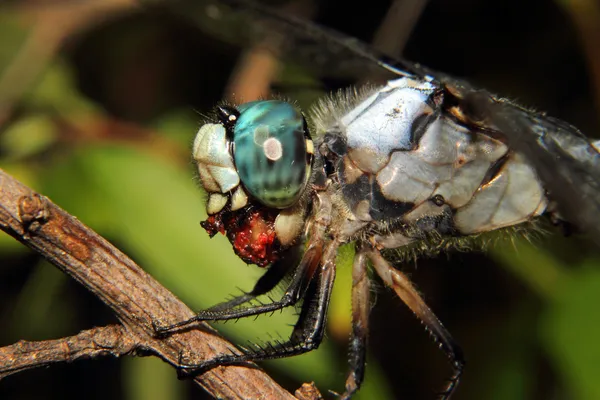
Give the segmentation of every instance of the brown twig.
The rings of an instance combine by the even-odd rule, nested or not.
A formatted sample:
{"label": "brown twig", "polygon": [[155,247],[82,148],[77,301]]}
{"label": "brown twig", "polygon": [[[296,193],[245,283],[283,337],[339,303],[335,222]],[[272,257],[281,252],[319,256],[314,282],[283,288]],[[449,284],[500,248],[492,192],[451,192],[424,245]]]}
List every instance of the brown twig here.
{"label": "brown twig", "polygon": [[66,39],[85,29],[88,29],[106,19],[133,9],[136,5],[135,0],[92,0],[83,2],[51,2],[46,6],[29,7],[22,5],[19,9],[23,20],[29,19],[28,23],[21,21],[25,25],[31,27],[28,37],[10,63],[0,76],[0,126],[9,121],[12,112],[23,96],[47,66]]}
{"label": "brown twig", "polygon": [[[191,363],[197,363],[229,351],[234,347],[204,323],[197,329],[178,333],[163,339],[155,337],[155,326],[175,322],[193,316],[193,312],[171,293],[110,243],[53,203],[0,170],[0,228],[24,244],[38,252],[93,293],[112,309],[122,325],[91,329],[69,338],[39,342],[20,342],[0,349],[0,378],[20,371],[58,362],[72,361],[84,357],[107,355],[119,356],[132,353],[156,355],[176,367],[182,358]],[[246,366],[218,367],[193,379],[215,397],[233,399],[263,398],[268,399],[295,398],[278,385],[264,372],[250,364]]]}
{"label": "brown twig", "polygon": [[[235,103],[252,101],[268,97],[270,94],[272,82],[277,78],[281,68],[281,63],[279,51],[284,39],[273,33],[266,40],[251,47],[245,51],[237,64],[234,72],[231,77],[224,93],[229,100]],[[296,0],[285,4],[281,9],[282,12],[309,20],[315,10],[312,3],[302,0]]]}
{"label": "brown twig", "polygon": [[74,336],[53,340],[34,342],[25,341],[21,340],[14,344],[0,349],[0,379],[19,372],[60,362],[71,362],[81,359],[110,355],[117,357],[134,352],[135,344],[119,324],[104,327],[99,327],[84,331]]}
{"label": "brown twig", "polygon": [[[373,47],[382,52],[393,57],[397,57],[402,54],[411,34],[427,4],[427,0],[394,0],[390,6],[384,18],[380,24],[371,43]],[[390,76],[378,70],[372,72],[362,80],[361,84],[368,83],[385,82]]]}
{"label": "brown twig", "polygon": [[304,383],[300,388],[295,391],[295,396],[300,400],[322,400],[323,398],[313,382],[309,383]]}
{"label": "brown twig", "polygon": [[394,0],[379,27],[371,44],[379,50],[389,55],[396,56],[402,53],[407,43],[412,32],[427,4],[427,0]]}

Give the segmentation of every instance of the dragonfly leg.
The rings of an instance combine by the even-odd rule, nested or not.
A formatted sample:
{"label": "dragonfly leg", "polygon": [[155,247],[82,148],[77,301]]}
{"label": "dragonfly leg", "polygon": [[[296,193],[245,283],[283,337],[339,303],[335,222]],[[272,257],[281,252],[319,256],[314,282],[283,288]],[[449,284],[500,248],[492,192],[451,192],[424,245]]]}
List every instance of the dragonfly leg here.
{"label": "dragonfly leg", "polygon": [[[262,294],[267,293],[277,285],[286,274],[285,262],[294,262],[296,252],[292,251],[278,263],[274,264],[259,280],[252,291],[200,312],[194,317],[168,326],[155,328],[158,336],[164,336],[189,327],[200,321],[213,320],[211,321],[236,319],[276,311],[296,304],[305,294],[308,286],[318,268],[323,252],[325,233],[330,224],[331,208],[331,201],[326,193],[321,193],[317,197],[314,215],[314,220],[311,225],[307,248],[292,276],[290,284],[280,300],[271,303],[245,307],[237,307],[251,300]],[[272,273],[271,268],[276,268]]]}
{"label": "dragonfly leg", "polygon": [[367,273],[367,259],[366,254],[359,250],[354,258],[352,274],[352,335],[350,343],[349,363],[350,367],[350,371],[345,384],[345,393],[340,397],[344,399],[350,398],[360,387],[363,381],[365,369],[368,329],[368,317],[370,309],[370,282]]}
{"label": "dragonfly leg", "polygon": [[450,362],[453,372],[441,396],[442,399],[449,399],[457,387],[464,369],[465,362],[463,358],[462,350],[456,343],[450,334],[440,321],[426,304],[407,276],[401,272],[393,268],[377,250],[367,250],[367,256],[371,261],[375,270],[387,286],[391,287],[400,298],[423,323],[433,339],[445,353]]}
{"label": "dragonfly leg", "polygon": [[314,349],[320,345],[324,334],[327,311],[335,277],[335,259],[337,250],[340,245],[336,242],[332,242],[327,247],[324,253],[323,258],[308,286],[298,321],[295,326],[289,340],[282,342],[268,342],[250,349],[245,349],[239,354],[232,354],[222,355],[200,364],[192,365],[180,365],[179,368],[188,376],[194,376],[205,372],[217,366],[226,365],[235,365],[275,358],[282,358],[305,353]]}
{"label": "dragonfly leg", "polygon": [[[180,329],[196,321],[211,320],[219,319],[214,317],[218,313],[224,313],[237,307],[271,291],[282,281],[285,276],[289,274],[290,265],[299,265],[297,261],[298,253],[298,248],[294,247],[285,255],[270,266],[262,277],[258,280],[253,288],[250,292],[244,292],[240,295],[201,311],[193,318],[168,327],[161,328],[161,330],[167,332],[171,329]],[[298,271],[297,267],[292,276],[293,281],[295,276]],[[289,287],[287,291],[292,290]]]}
{"label": "dragonfly leg", "polygon": [[[225,312],[253,300],[257,297],[268,293],[276,287],[290,271],[289,270],[291,265],[299,265],[293,256],[280,259],[271,265],[258,281],[250,292],[243,292],[243,294],[199,312],[199,315],[208,312],[214,313],[221,312]],[[293,278],[298,271],[298,268],[295,269]],[[290,290],[289,287],[286,292]]]}
{"label": "dragonfly leg", "polygon": [[178,322],[168,326],[155,328],[158,335],[167,335],[184,329],[200,321],[230,320],[279,310],[295,304],[302,298],[315,271],[322,253],[321,244],[310,246],[292,275],[291,282],[280,300],[269,303],[246,307],[238,307],[238,306],[272,290],[286,275],[285,266],[279,263],[271,267],[259,280],[252,291],[202,311],[190,319]]}

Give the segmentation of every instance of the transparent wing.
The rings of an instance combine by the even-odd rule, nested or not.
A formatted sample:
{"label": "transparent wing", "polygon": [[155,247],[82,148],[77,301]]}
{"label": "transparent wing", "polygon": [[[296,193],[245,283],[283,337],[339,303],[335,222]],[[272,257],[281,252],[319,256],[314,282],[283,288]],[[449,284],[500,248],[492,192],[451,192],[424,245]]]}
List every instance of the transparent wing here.
{"label": "transparent wing", "polygon": [[507,101],[487,96],[485,101],[478,95],[477,107],[489,122],[508,137],[510,147],[526,156],[534,167],[549,194],[550,199],[557,203],[558,210],[562,217],[582,230],[589,233],[596,244],[600,246],[600,153],[593,143],[575,127],[563,121],[541,114],[531,112]]}
{"label": "transparent wing", "polygon": [[247,0],[184,0],[173,2],[157,0],[144,0],[143,4],[150,6],[161,6],[193,22],[196,26],[210,34],[230,43],[246,46],[259,44],[274,48],[285,53],[285,58],[297,63],[315,72],[320,76],[359,80],[374,69],[383,69],[394,75],[423,77],[428,74],[427,70],[419,65],[405,60],[391,58],[359,40],[330,29],[317,25],[284,12]]}
{"label": "transparent wing", "polygon": [[469,84],[402,59],[393,59],[356,39],[248,0],[183,0],[172,2],[161,0],[144,0],[145,5],[160,5],[189,20],[206,32],[228,42],[247,46],[259,43],[264,45],[275,44],[274,51],[284,51],[286,57],[316,72],[321,76],[352,77],[357,80],[366,75],[374,68],[387,71],[398,76],[410,76],[436,80],[452,86],[463,94],[464,105],[477,114],[484,116],[485,123],[496,128],[506,135],[512,148],[524,154],[536,169],[552,200],[556,202],[561,216],[583,230],[592,233],[596,241],[600,246],[600,155],[590,141],[576,128],[562,121],[524,109],[510,102],[493,96],[486,92],[473,88]]}

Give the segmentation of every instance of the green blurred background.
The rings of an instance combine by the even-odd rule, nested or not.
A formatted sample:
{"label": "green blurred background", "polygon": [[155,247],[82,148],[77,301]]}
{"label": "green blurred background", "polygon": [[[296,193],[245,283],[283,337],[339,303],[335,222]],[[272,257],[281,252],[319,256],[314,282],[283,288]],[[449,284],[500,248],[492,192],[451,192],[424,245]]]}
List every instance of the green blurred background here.
{"label": "green blurred background", "polygon": [[[217,303],[240,288],[249,289],[262,271],[237,260],[226,239],[220,235],[210,240],[198,223],[205,218],[204,201],[189,154],[192,138],[213,104],[232,94],[250,101],[254,79],[230,83],[251,61],[240,55],[244,48],[208,35],[192,22],[175,15],[198,12],[198,7],[176,11],[139,9],[133,0],[45,1],[38,0],[0,3],[0,167],[43,194],[107,238],[196,310]],[[468,365],[455,399],[600,399],[600,267],[598,253],[584,236],[565,238],[551,229],[531,240],[500,240],[486,252],[452,253],[400,266],[411,275],[427,301],[464,349]],[[413,29],[403,54],[432,68],[458,76],[574,124],[591,136],[598,136],[600,100],[600,6],[592,1],[508,0],[433,0],[410,20]],[[76,334],[80,330],[117,321],[106,307],[69,278],[5,234],[0,234],[0,345],[9,345],[20,339],[41,340]],[[104,358],[26,372],[0,381],[0,399],[122,398],[127,399],[201,399],[209,396],[190,383],[178,381],[174,370],[156,359],[126,357],[119,360]],[[408,310],[379,283],[375,284],[376,305],[371,313],[371,340],[366,382],[358,399],[432,399],[450,373],[446,360]],[[349,334],[350,248],[341,255],[325,344],[312,354],[262,364],[276,380],[293,392],[303,382],[315,381],[322,393],[342,390],[346,372],[346,347]],[[345,2],[317,1],[303,5],[315,20],[370,42],[390,4],[377,0],[351,6]],[[282,74],[267,74],[268,82],[306,107],[325,93],[352,83],[346,78],[322,80],[300,66],[283,63]],[[238,343],[289,335],[293,311],[216,327]]]}

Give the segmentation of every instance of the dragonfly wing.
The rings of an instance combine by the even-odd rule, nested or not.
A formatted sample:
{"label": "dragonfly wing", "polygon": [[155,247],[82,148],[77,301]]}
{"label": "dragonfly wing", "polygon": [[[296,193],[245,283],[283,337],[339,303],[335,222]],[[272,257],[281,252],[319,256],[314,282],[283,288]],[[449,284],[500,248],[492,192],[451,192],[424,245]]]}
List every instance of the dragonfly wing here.
{"label": "dragonfly wing", "polygon": [[[257,2],[249,0],[189,0],[164,4],[174,13],[191,21],[202,30],[227,42],[242,46],[249,46],[259,44],[272,48],[277,52],[283,51],[286,57],[323,77],[331,77],[358,80],[363,78],[370,70],[382,68],[394,75],[424,77],[428,71],[418,64],[400,59],[391,58],[360,40],[275,9],[261,5]],[[146,0],[146,4],[163,4],[159,1]]]}
{"label": "dragonfly wing", "polygon": [[549,198],[556,203],[560,216],[585,232],[590,233],[596,244],[600,245],[600,153],[590,140],[575,127],[557,119],[529,111],[505,100],[497,99],[487,96],[487,101],[479,103],[477,107],[493,126],[506,135],[511,147],[525,156],[532,164],[548,192]]}

